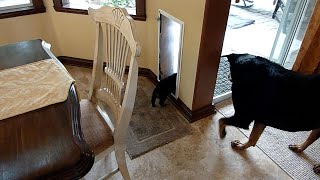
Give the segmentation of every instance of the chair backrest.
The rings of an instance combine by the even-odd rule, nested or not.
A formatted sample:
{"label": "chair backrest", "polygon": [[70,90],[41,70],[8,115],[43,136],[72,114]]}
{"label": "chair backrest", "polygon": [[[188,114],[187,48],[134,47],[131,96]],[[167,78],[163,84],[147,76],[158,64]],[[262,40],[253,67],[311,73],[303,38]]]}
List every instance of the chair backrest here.
{"label": "chair backrest", "polygon": [[[133,19],[128,14],[126,10],[122,8],[104,6],[99,9],[95,9],[89,8],[88,13],[96,23],[96,41],[94,59],[94,65],[92,75],[91,85],[88,98],[92,101],[95,99],[105,104],[110,108],[114,115],[112,121],[114,128],[114,133],[115,143],[124,143],[124,139],[131,117],[135,100],[138,76],[138,70],[137,57],[139,57],[141,48],[136,39],[136,36],[134,30]],[[129,70],[126,82],[124,76],[127,64],[129,66]],[[124,95],[123,93],[124,87],[125,88]]]}

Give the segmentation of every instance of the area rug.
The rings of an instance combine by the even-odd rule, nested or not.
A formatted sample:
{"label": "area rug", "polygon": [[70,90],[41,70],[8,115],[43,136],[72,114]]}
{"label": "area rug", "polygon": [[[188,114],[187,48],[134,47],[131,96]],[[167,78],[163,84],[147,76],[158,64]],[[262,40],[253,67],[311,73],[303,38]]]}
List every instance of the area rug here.
{"label": "area rug", "polygon": [[221,57],[220,60],[220,62],[218,70],[216,83],[214,93],[214,97],[221,95],[230,91],[231,91],[231,84],[232,84],[228,77],[230,72],[230,65],[227,58],[225,57]]}
{"label": "area rug", "polygon": [[228,20],[227,24],[228,28],[234,29],[238,29],[252,24],[256,21],[252,19],[248,19],[244,17],[242,17],[238,15],[233,14],[229,14]]}
{"label": "area rug", "polygon": [[[298,154],[291,151],[288,147],[288,145],[293,144],[299,144],[303,142],[308,136],[310,132],[305,131],[299,132],[288,132],[280,130],[270,127],[266,127],[257,144],[257,147],[262,150],[265,154],[290,176],[294,179],[320,179],[320,175],[315,174],[312,169],[313,165],[320,162],[320,156],[319,152],[320,148],[320,138],[311,145],[302,153]],[[217,103],[216,107],[220,113],[221,113],[226,117],[231,117],[234,113],[234,109],[232,103],[233,103],[231,98],[228,99],[218,104]],[[250,126],[250,130],[246,130],[238,128],[245,136],[249,138],[250,133],[252,129],[253,123]]]}
{"label": "area rug", "polygon": [[192,131],[191,126],[174,108],[167,99],[165,108],[160,106],[154,107],[151,106],[151,98],[152,92],[155,86],[145,77],[139,77],[137,94],[134,108],[132,118],[130,122],[130,126],[128,131],[128,135],[126,143],[128,148],[126,150],[131,159],[138,157],[154,149],[190,134]]}
{"label": "area rug", "polygon": [[[289,144],[293,144],[302,143],[308,136],[310,132],[288,132],[269,127],[267,127],[264,131],[259,140],[257,146],[271,159],[281,168],[289,175],[294,179],[320,179],[320,175],[315,174],[312,169],[313,165],[320,162],[320,156],[319,152],[320,148],[320,140],[316,141],[311,145],[302,153],[298,154],[291,151],[288,147]],[[251,131],[247,130],[239,129],[240,131],[248,137]],[[249,128],[252,129],[252,124]]]}
{"label": "area rug", "polygon": [[[131,159],[135,158],[148,152],[158,147],[162,146],[192,133],[192,127],[173,106],[169,101],[166,101],[166,106],[162,107],[158,106],[154,108],[151,105],[151,97],[153,90],[156,87],[145,77],[139,77],[138,82],[138,86],[134,109],[127,134],[126,142],[127,146],[126,150]],[[76,81],[77,90],[81,99],[86,98],[88,93],[92,69],[90,69],[71,66],[65,66]]]}

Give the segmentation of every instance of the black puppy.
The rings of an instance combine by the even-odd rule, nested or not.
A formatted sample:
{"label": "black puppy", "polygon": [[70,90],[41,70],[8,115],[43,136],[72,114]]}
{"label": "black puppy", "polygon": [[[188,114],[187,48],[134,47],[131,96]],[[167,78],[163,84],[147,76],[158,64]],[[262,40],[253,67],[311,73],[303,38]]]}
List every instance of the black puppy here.
{"label": "black puppy", "polygon": [[[304,75],[287,69],[262,57],[246,54],[232,54],[226,56],[230,64],[230,68],[232,83],[232,96],[235,112],[234,116],[220,119],[219,124],[220,137],[226,136],[225,126],[230,125],[246,129],[248,129],[250,123],[254,120],[254,125],[248,141],[243,143],[237,140],[231,143],[233,148],[242,150],[255,145],[266,126],[270,126],[279,129],[292,132],[301,131],[307,131],[312,130],[309,136],[304,143],[300,144],[289,145],[290,149],[296,152],[301,152],[320,137],[320,127],[319,106],[313,104],[320,102],[320,75]],[[320,165],[316,165],[313,170],[317,173],[320,173]]]}
{"label": "black puppy", "polygon": [[168,95],[171,93],[175,92],[176,88],[176,81],[177,73],[175,73],[161,80],[160,81],[157,85],[153,92],[152,96],[152,100],[151,100],[153,108],[154,107],[156,107],[155,102],[157,97],[158,98],[160,99],[159,105],[164,106],[165,101]]}

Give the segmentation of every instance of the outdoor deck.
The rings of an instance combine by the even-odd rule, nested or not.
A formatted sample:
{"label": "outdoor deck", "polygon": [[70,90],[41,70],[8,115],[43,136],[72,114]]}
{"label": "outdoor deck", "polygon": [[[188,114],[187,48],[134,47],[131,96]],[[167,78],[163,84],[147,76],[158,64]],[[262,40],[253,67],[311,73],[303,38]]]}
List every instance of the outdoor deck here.
{"label": "outdoor deck", "polygon": [[[222,55],[233,53],[248,53],[264,57],[269,58],[273,44],[277,31],[280,22],[272,18],[273,10],[274,12],[275,5],[273,5],[273,0],[255,0],[252,7],[239,7],[234,5],[243,5],[243,1],[241,0],[239,4],[232,3],[229,15],[233,16],[233,19],[229,18],[223,46]],[[219,67],[214,97],[224,94],[231,91],[231,83],[228,79],[229,69],[229,64],[226,58],[221,58],[221,61]],[[236,18],[247,21],[254,20],[253,24],[248,25],[238,28],[235,26],[235,22]],[[282,12],[279,8],[277,13],[277,17],[281,20]]]}

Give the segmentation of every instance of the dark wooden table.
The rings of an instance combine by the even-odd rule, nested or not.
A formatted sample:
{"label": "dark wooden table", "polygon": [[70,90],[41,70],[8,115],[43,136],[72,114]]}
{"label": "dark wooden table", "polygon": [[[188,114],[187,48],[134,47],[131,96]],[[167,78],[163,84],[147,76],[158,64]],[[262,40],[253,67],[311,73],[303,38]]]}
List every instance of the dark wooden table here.
{"label": "dark wooden table", "polygon": [[[82,177],[92,168],[94,161],[94,156],[85,142],[81,131],[80,122],[80,107],[79,102],[74,85],[72,85],[69,91],[68,99],[64,102],[55,104],[20,115],[6,119],[0,121],[0,179],[77,179]],[[37,61],[51,58],[56,60],[62,66],[63,66],[50,51],[50,45],[40,40],[32,40],[4,46],[0,46],[0,70],[26,64]]]}

